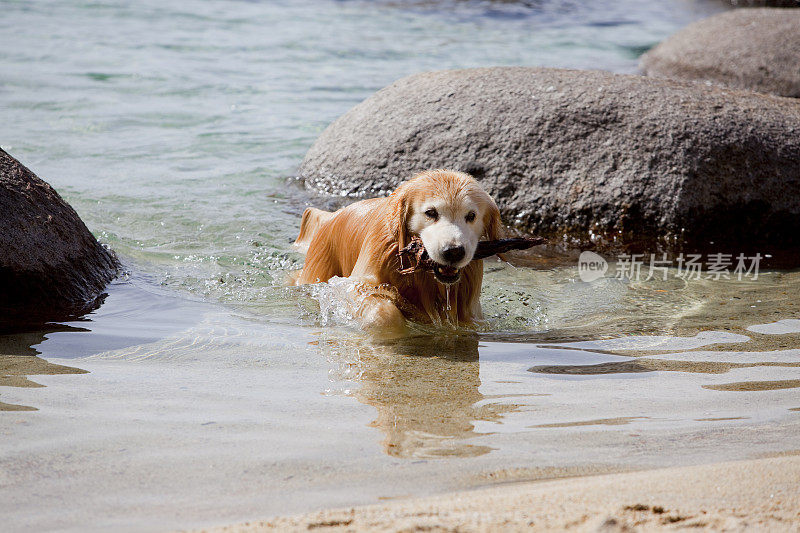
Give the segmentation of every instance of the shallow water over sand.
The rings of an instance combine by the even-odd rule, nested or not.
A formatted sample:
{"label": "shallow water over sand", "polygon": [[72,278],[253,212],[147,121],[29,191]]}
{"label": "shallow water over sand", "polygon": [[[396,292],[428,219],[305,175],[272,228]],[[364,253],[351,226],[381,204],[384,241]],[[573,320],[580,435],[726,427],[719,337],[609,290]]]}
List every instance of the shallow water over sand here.
{"label": "shallow water over sand", "polygon": [[326,124],[386,83],[419,70],[507,64],[634,70],[638,54],[690,21],[723,8],[719,1],[617,2],[325,2],[208,2],[179,3],[7,2],[0,24],[2,66],[0,144],[60,190],[98,236],[118,251],[131,274],[111,285],[105,305],[84,319],[38,331],[0,336],[0,508],[6,529],[104,529],[157,530],[228,522],[511,481],[733,459],[790,450],[800,435],[800,327],[800,273],[763,272],[754,280],[630,282],[613,278],[581,283],[573,259],[517,255],[515,267],[489,260],[482,298],[488,323],[478,331],[421,328],[413,338],[383,344],[365,338],[341,309],[342,286],[288,288],[281,281],[302,259],[289,248],[305,204],[325,201],[286,184],[307,148]]}
{"label": "shallow water over sand", "polygon": [[[272,321],[245,308],[231,308],[177,297],[135,278],[112,285],[105,305],[84,320],[47,332],[0,336],[0,354],[2,407],[29,410],[0,413],[4,438],[0,444],[1,510],[14,530],[47,528],[151,530],[223,523],[332,506],[344,506],[509,481],[557,477],[745,458],[794,449],[800,429],[797,394],[800,383],[800,356],[795,333],[752,333],[746,326],[769,324],[770,309],[719,330],[699,327],[691,315],[706,316],[705,306],[717,306],[716,293],[674,323],[669,335],[642,334],[627,317],[617,317],[613,328],[601,317],[592,324],[557,321],[552,331],[475,333],[443,330],[389,343],[373,342],[348,325],[325,325],[302,290],[286,296],[286,321]],[[571,298],[564,287],[539,281],[538,289],[566,307],[584,304],[586,288]],[[778,291],[771,288],[766,274],[759,295],[798,291],[798,275],[785,275]],[[664,325],[672,304],[650,308],[650,320]],[[548,273],[568,280],[568,269]],[[695,301],[680,293],[675,302]]]}

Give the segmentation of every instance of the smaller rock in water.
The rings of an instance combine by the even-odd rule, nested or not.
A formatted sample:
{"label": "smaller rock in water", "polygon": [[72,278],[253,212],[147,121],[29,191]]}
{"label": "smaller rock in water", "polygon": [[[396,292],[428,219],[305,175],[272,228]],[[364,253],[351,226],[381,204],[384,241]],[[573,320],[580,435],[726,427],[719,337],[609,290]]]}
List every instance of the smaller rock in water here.
{"label": "smaller rock in water", "polygon": [[10,330],[81,315],[96,307],[107,283],[117,275],[119,264],[115,256],[95,239],[75,212],[50,185],[40,179],[12,156],[0,149],[0,330]]}
{"label": "smaller rock in water", "polygon": [[649,76],[703,82],[790,97],[800,97],[800,10],[764,8],[737,10],[714,16],[694,23],[669,38],[644,55],[639,66]]}

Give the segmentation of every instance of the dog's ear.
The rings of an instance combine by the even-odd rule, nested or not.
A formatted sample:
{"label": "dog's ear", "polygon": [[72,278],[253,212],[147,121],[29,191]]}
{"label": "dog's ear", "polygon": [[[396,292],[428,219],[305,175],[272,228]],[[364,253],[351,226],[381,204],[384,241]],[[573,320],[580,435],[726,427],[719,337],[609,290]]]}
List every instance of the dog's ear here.
{"label": "dog's ear", "polygon": [[390,195],[389,209],[387,221],[388,230],[392,237],[398,244],[399,250],[405,248],[411,240],[407,226],[408,218],[410,211],[410,202],[407,187],[402,185]]}
{"label": "dog's ear", "polygon": [[[505,234],[500,216],[499,210],[494,201],[490,199],[490,202],[487,210],[484,216],[484,237],[488,240],[496,240],[504,238]],[[506,255],[501,253],[496,254],[501,260],[506,261]]]}
{"label": "dog's ear", "polygon": [[493,200],[489,199],[486,211],[484,217],[484,235],[487,240],[495,240],[503,238],[504,233],[499,210],[497,206]]}

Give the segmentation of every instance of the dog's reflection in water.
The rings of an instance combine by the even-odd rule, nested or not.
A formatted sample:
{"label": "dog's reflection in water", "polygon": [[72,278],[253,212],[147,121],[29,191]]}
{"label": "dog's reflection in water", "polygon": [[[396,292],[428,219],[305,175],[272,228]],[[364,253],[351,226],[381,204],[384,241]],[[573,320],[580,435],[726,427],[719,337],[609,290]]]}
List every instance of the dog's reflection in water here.
{"label": "dog's reflection in water", "polygon": [[375,407],[379,413],[372,424],[385,435],[382,444],[385,452],[391,456],[404,457],[476,456],[488,453],[493,448],[468,442],[481,434],[475,432],[474,421],[497,421],[503,413],[513,410],[515,406],[478,404],[485,397],[479,392],[480,380],[477,335],[451,335],[442,337],[424,336],[405,338],[385,345],[359,339],[327,339],[318,343],[337,370],[333,371],[332,380],[351,380],[357,383],[352,394],[361,402]]}

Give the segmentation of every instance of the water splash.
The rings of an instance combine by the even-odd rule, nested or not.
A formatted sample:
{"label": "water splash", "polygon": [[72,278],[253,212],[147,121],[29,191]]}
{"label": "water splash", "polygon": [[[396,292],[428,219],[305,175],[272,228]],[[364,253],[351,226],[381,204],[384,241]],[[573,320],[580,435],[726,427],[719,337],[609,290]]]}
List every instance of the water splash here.
{"label": "water splash", "polygon": [[354,328],[360,328],[361,323],[359,319],[366,299],[370,297],[384,298],[393,301],[397,301],[398,295],[397,290],[388,285],[372,286],[345,277],[333,277],[326,282],[307,286],[311,297],[319,303],[319,324],[325,326],[342,326]]}
{"label": "water splash", "polygon": [[325,283],[321,283],[310,286],[311,297],[318,302],[320,308],[319,315],[319,323],[324,326],[357,326],[356,317],[358,308],[363,301],[363,297],[359,297],[355,281],[340,277],[333,277]]}

